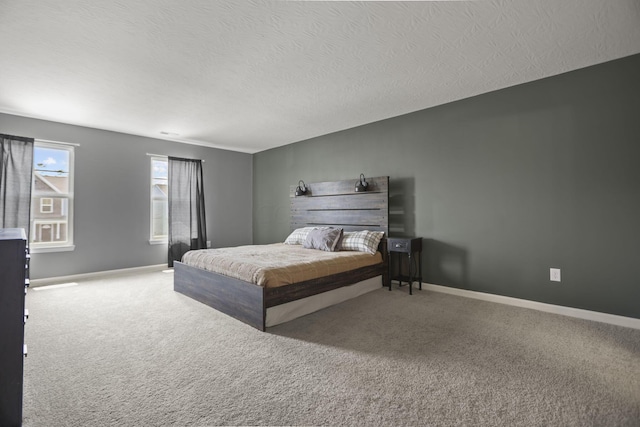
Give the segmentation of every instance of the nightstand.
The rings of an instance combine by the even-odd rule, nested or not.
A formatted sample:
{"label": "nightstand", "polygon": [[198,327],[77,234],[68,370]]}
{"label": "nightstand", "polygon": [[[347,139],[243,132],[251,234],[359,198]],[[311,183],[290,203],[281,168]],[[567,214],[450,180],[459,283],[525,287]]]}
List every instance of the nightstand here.
{"label": "nightstand", "polygon": [[[389,268],[392,269],[393,253],[398,253],[398,274],[394,275],[390,270],[389,290],[392,290],[391,280],[398,280],[401,287],[403,281],[409,284],[410,293],[412,296],[413,280],[418,281],[420,291],[422,288],[422,237],[410,238],[397,238],[389,237],[387,240],[387,245],[389,256]],[[408,274],[403,274],[402,270],[402,258],[404,253],[408,258]],[[413,255],[417,255],[417,276],[414,275],[415,271],[414,264],[416,264],[416,257]]]}

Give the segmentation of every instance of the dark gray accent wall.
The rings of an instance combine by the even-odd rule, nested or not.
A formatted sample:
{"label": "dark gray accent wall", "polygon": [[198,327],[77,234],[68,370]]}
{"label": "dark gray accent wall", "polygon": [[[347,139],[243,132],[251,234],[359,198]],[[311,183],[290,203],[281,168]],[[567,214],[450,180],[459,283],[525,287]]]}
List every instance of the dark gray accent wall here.
{"label": "dark gray accent wall", "polygon": [[131,135],[4,114],[0,114],[0,130],[4,133],[79,144],[75,151],[75,195],[74,230],[75,250],[71,252],[37,253],[32,255],[31,278],[37,279],[167,263],[167,245],[149,245],[150,199],[150,158],[146,153],[169,155],[206,160],[203,167],[208,238],[214,247],[232,246],[252,243],[252,155]]}
{"label": "dark gray accent wall", "polygon": [[[640,318],[640,137],[640,54],[584,69],[258,153],[254,157],[254,244],[282,241],[288,233],[289,187],[302,179],[307,182],[349,179],[356,181],[360,173],[370,176],[390,175],[390,234],[424,236],[423,264],[426,268],[425,281],[429,283],[626,316]],[[562,282],[549,281],[549,267],[562,269]]]}

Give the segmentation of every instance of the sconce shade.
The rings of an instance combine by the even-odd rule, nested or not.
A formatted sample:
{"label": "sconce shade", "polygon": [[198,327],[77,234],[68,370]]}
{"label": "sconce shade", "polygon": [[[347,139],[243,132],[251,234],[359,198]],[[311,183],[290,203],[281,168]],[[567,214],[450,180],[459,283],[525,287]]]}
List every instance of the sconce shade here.
{"label": "sconce shade", "polygon": [[306,194],[307,193],[307,189],[303,181],[301,179],[298,184],[298,186],[295,191],[295,196],[301,196]]}
{"label": "sconce shade", "polygon": [[368,184],[366,181],[366,177],[365,179],[364,174],[360,174],[360,180],[356,182],[355,187],[355,191],[358,192],[363,192],[368,190]]}

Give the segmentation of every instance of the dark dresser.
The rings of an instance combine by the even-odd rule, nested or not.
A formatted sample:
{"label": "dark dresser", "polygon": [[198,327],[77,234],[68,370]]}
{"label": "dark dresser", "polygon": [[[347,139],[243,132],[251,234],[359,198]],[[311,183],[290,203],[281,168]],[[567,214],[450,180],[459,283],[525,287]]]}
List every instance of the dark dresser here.
{"label": "dark dresser", "polygon": [[23,380],[23,362],[26,355],[26,347],[24,343],[24,327],[27,315],[25,308],[25,294],[29,283],[28,279],[29,257],[26,237],[24,229],[0,229],[0,426],[20,426],[22,422]]}

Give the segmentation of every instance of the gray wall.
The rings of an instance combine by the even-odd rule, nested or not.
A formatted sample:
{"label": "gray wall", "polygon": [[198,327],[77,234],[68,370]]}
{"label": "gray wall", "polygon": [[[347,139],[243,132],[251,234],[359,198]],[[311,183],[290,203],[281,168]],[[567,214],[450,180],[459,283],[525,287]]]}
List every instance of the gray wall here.
{"label": "gray wall", "polygon": [[75,151],[75,190],[74,237],[76,248],[71,252],[41,253],[33,254],[30,274],[35,279],[160,264],[167,262],[167,245],[149,245],[150,158],[145,153],[151,153],[201,159],[205,160],[203,167],[208,238],[214,248],[252,243],[252,155],[124,134],[9,115],[0,114],[0,131],[4,133],[79,144]]}
{"label": "gray wall", "polygon": [[[288,233],[289,187],[300,179],[310,182],[353,178],[354,182],[362,171],[366,176],[390,175],[391,234],[423,236],[426,244],[422,259],[426,270],[425,282],[448,286],[640,318],[640,66],[638,55],[375,123],[254,154],[254,244],[282,241]],[[562,283],[549,282],[549,267],[562,269]]]}

